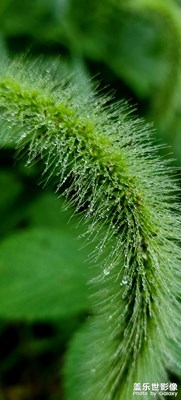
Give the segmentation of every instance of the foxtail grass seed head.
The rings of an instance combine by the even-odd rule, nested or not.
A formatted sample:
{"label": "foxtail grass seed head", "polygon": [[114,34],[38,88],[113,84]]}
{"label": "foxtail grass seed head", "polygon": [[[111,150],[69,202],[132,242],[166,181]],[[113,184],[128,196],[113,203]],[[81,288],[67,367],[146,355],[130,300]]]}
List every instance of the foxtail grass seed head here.
{"label": "foxtail grass seed head", "polygon": [[177,200],[179,191],[175,177],[170,168],[157,154],[157,148],[152,142],[150,127],[141,120],[132,118],[128,105],[116,104],[109,109],[105,99],[94,93],[87,97],[79,93],[79,86],[67,85],[64,79],[57,81],[54,63],[43,73],[38,61],[32,64],[23,59],[2,64],[0,75],[0,120],[3,143],[11,139],[16,145],[19,153],[23,155],[28,166],[40,160],[44,166],[42,180],[45,185],[56,185],[56,192],[65,196],[67,203],[73,205],[76,213],[82,214],[82,223],[89,223],[84,239],[93,240],[97,237],[95,248],[90,257],[92,268],[92,278],[90,284],[92,308],[92,314],[83,330],[76,335],[69,352],[65,369],[68,399],[91,400],[131,400],[133,396],[133,386],[135,382],[166,382],[168,367],[176,373],[181,371],[181,367],[176,356],[180,350],[180,304],[178,300],[180,293],[179,283],[180,275],[180,237],[181,233],[180,216],[180,206]]}

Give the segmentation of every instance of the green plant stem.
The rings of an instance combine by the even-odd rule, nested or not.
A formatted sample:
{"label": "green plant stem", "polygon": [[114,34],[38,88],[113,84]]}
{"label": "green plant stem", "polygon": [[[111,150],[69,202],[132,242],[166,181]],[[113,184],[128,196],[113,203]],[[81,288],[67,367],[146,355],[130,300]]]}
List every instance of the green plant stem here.
{"label": "green plant stem", "polygon": [[[40,70],[19,62],[3,68],[0,77],[0,119],[4,127],[4,140],[13,135],[19,149],[25,152],[28,165],[41,159],[44,164],[45,184],[53,180],[57,187],[57,192],[63,192],[67,199],[73,203],[77,213],[84,209],[83,217],[90,222],[88,233],[89,241],[99,234],[100,244],[95,250],[94,258],[105,260],[93,268],[91,285],[92,297],[92,311],[94,315],[71,349],[73,354],[77,352],[78,363],[74,368],[75,376],[80,384],[75,394],[71,394],[69,398],[92,400],[132,400],[133,382],[142,381],[150,382],[167,379],[166,368],[171,367],[176,368],[176,362],[169,346],[169,341],[173,339],[176,346],[179,341],[179,306],[177,302],[180,250],[177,244],[180,238],[180,220],[176,198],[177,186],[169,176],[169,170],[162,161],[157,159],[156,151],[150,144],[149,128],[140,121],[133,121],[123,108],[114,106],[112,112],[108,111],[104,100],[98,100],[94,97],[82,102],[74,88],[65,89],[64,83],[57,88],[56,82],[52,82],[51,70],[40,77]],[[72,356],[69,360],[67,372],[71,364]],[[79,354],[80,348],[83,356]]]}

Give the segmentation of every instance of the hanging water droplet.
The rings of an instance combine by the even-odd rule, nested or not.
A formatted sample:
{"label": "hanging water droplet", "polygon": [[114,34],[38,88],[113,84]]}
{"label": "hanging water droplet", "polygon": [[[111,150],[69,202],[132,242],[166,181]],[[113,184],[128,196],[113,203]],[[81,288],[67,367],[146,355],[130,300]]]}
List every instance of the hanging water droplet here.
{"label": "hanging water droplet", "polygon": [[108,268],[105,268],[104,271],[103,271],[105,276],[109,275],[110,272]]}
{"label": "hanging water droplet", "polygon": [[142,255],[143,259],[147,260],[147,254],[143,252]]}
{"label": "hanging water droplet", "polygon": [[123,286],[121,285],[126,285],[128,283],[128,279],[127,278],[123,278],[120,285]]}
{"label": "hanging water droplet", "polygon": [[94,368],[92,368],[91,371],[94,375],[96,371],[96,369]]}

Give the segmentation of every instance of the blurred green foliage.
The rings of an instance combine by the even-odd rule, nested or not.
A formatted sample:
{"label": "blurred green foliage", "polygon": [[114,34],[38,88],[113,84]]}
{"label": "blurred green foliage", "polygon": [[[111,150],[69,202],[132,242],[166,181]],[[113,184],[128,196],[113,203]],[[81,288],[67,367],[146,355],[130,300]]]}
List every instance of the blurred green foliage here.
{"label": "blurred green foliage", "polygon": [[[62,355],[71,336],[89,313],[88,290],[86,283],[89,278],[89,271],[84,260],[89,256],[91,245],[80,251],[80,243],[74,238],[85,229],[77,216],[70,220],[73,211],[62,211],[62,201],[50,192],[43,193],[35,184],[39,175],[39,166],[27,171],[20,160],[14,163],[14,153],[13,142],[8,147],[0,151],[0,210],[1,220],[0,233],[1,237],[0,250],[0,316],[1,320],[0,335],[0,347],[5,349],[0,355],[0,368],[2,387],[1,399],[44,399],[55,400],[63,397],[62,384],[60,380],[52,385],[46,376],[55,376],[62,363]],[[116,99],[125,98],[138,107],[136,113],[154,122],[156,127],[155,140],[161,143],[168,143],[171,148],[164,151],[173,153],[174,164],[181,166],[181,111],[180,107],[181,91],[181,1],[171,0],[159,0],[155,7],[155,1],[142,2],[131,0],[127,2],[110,0],[104,2],[79,0],[23,0],[0,0],[0,58],[5,57],[9,54],[29,53],[32,57],[45,54],[49,60],[59,56],[66,66],[64,71],[74,71],[76,81],[80,81],[80,86],[84,86],[84,91],[90,92],[91,86],[89,79],[96,76],[95,80],[101,80],[100,89],[106,93],[114,90]],[[46,361],[46,354],[53,356],[47,367],[47,374],[39,372],[39,379],[32,371],[42,368]],[[46,387],[47,378],[51,390],[42,390]],[[46,335],[46,329],[52,333]],[[74,227],[79,223],[78,229]],[[15,374],[15,369],[20,372]]]}

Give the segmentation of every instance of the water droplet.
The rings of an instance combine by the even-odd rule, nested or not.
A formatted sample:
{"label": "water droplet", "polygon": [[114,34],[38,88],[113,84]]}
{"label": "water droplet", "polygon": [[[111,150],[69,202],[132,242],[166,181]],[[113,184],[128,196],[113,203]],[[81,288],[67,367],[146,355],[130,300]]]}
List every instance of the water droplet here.
{"label": "water droplet", "polygon": [[92,373],[95,373],[96,371],[95,367],[94,369],[93,367],[91,370]]}
{"label": "water droplet", "polygon": [[128,282],[127,278],[123,278],[120,285],[123,286],[121,285],[126,285]]}
{"label": "water droplet", "polygon": [[110,272],[108,268],[105,268],[104,271],[103,271],[105,276],[109,275]]}

